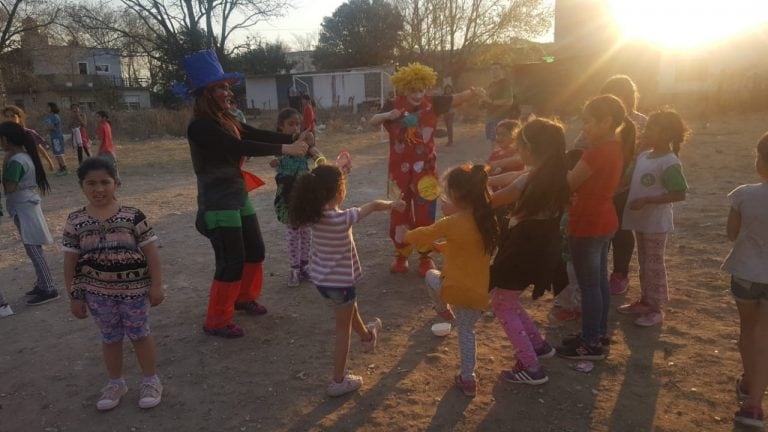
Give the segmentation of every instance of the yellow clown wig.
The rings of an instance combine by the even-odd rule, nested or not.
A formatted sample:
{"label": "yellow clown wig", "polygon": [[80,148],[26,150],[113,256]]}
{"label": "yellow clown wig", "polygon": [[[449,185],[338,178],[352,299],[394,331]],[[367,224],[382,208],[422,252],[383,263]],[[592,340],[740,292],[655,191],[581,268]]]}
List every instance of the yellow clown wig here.
{"label": "yellow clown wig", "polygon": [[417,63],[410,63],[409,65],[398,69],[390,78],[390,82],[394,86],[398,93],[403,93],[416,90],[427,90],[433,88],[437,82],[437,73],[430,67]]}

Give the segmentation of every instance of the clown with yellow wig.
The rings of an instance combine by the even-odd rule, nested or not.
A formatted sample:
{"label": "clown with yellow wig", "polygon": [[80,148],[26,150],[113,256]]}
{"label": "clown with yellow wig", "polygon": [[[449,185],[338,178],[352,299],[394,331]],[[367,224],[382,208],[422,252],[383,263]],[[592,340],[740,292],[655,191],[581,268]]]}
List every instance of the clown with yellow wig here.
{"label": "clown with yellow wig", "polygon": [[[406,203],[405,210],[393,209],[391,213],[390,232],[396,251],[396,257],[390,268],[392,273],[406,273],[408,269],[408,258],[413,248],[403,240],[406,231],[419,227],[431,225],[435,221],[437,200],[440,190],[437,172],[434,134],[439,116],[449,112],[455,106],[474,98],[481,99],[485,96],[483,90],[473,88],[464,92],[451,95],[428,96],[427,92],[437,84],[437,74],[432,68],[418,63],[399,68],[390,79],[398,95],[385,104],[380,113],[373,116],[369,123],[375,127],[383,125],[389,136],[390,152],[388,170],[388,186],[390,198],[401,199]],[[422,276],[435,267],[428,250],[418,250],[420,257],[418,272]]]}

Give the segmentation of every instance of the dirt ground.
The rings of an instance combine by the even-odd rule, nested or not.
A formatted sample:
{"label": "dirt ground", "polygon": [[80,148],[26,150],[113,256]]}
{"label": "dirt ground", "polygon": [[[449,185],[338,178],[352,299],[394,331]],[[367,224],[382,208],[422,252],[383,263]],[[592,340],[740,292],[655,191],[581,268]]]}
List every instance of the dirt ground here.
{"label": "dirt ground", "polygon": [[[364,320],[378,315],[385,322],[377,354],[364,354],[353,340],[350,367],[366,380],[360,392],[333,400],[323,393],[331,370],[333,313],[310,284],[288,289],[284,228],[276,220],[272,207],[274,188],[266,158],[250,160],[247,167],[268,180],[268,185],[252,194],[267,245],[265,288],[261,299],[271,312],[261,317],[235,316],[247,336],[237,340],[216,339],[201,333],[213,263],[211,246],[193,228],[196,188],[185,139],[117,143],[122,177],[121,201],[141,208],[150,218],[160,239],[167,300],[150,314],[158,349],[158,368],[165,387],[162,405],[144,412],[137,407],[140,373],[128,344],[124,369],[130,390],[119,407],[108,413],[97,412],[94,406],[105,378],[97,329],[92,321],[72,318],[65,299],[37,307],[24,306],[24,292],[33,286],[33,272],[9,218],[0,218],[0,282],[17,315],[0,320],[0,431],[571,431],[732,431],[735,407],[733,384],[741,369],[736,346],[738,320],[725,275],[718,267],[730,247],[723,230],[728,209],[726,194],[738,184],[757,181],[753,166],[754,144],[765,129],[766,113],[716,119],[707,127],[692,121],[695,133],[681,156],[691,188],[687,200],[675,207],[677,231],[671,236],[667,256],[672,300],[662,328],[639,329],[628,319],[612,313],[609,324],[614,342],[608,358],[587,375],[573,370],[573,362],[555,358],[543,361],[551,381],[537,388],[499,382],[499,370],[512,366],[513,352],[497,321],[486,318],[477,325],[479,394],[470,400],[451,387],[458,364],[456,333],[442,339],[431,335],[430,326],[437,321],[417,274],[393,275],[388,272],[391,253],[385,214],[374,214],[354,228],[365,276],[357,291]],[[328,156],[346,148],[354,154],[347,206],[385,196],[387,147],[380,132],[365,132],[355,134],[325,133],[318,142]],[[45,248],[56,282],[63,290],[61,232],[67,214],[85,203],[74,176],[51,178],[53,192],[44,199],[44,212],[58,244]],[[489,152],[480,125],[459,125],[454,147],[439,141],[438,161],[441,169],[468,160],[483,161]],[[576,323],[557,328],[546,320],[552,296],[525,303],[551,343],[578,329]],[[638,294],[635,262],[628,299]],[[616,306],[625,298],[613,297]]]}

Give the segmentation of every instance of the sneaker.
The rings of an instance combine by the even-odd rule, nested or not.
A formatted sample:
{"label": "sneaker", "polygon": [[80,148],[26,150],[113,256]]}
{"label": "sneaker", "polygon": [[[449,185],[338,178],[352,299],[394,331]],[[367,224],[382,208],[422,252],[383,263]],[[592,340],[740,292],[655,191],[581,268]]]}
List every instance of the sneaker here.
{"label": "sneaker", "polygon": [[290,287],[298,287],[300,284],[300,270],[298,269],[293,269],[293,267],[290,271],[287,286]]}
{"label": "sneaker", "polygon": [[353,392],[359,389],[363,382],[363,378],[360,376],[354,375],[347,373],[341,382],[336,382],[335,380],[331,380],[327,387],[326,393],[332,397],[338,397],[348,393]]}
{"label": "sneaker", "polygon": [[751,407],[743,406],[734,414],[734,421],[737,423],[757,428],[763,428],[764,424],[763,418],[764,420],[763,412],[761,407]]}
{"label": "sneaker", "polygon": [[610,286],[609,290],[612,295],[620,295],[624,294],[628,291],[629,283],[628,277],[619,273],[612,273],[610,277]]}
{"label": "sneaker", "polygon": [[103,411],[110,410],[116,407],[120,401],[122,396],[126,394],[128,389],[125,383],[123,382],[120,384],[109,383],[100,391],[102,392],[101,396],[97,402],[96,406],[98,410]]}
{"label": "sneaker", "polygon": [[[581,333],[575,333],[567,336],[561,341],[561,345],[572,345],[580,343],[581,339]],[[600,344],[604,347],[611,346],[612,342],[610,338],[606,336],[602,336],[599,340],[600,340]]]}
{"label": "sneaker", "polygon": [[155,382],[143,382],[140,392],[140,398],[138,404],[140,408],[145,409],[153,408],[161,402],[163,387],[159,381]]}
{"label": "sneaker", "polygon": [[68,170],[64,168],[60,169],[54,174],[54,175],[58,177],[65,176],[69,175],[68,174]]}
{"label": "sneaker", "polygon": [[374,352],[377,344],[378,339],[378,335],[382,328],[382,321],[378,318],[373,318],[375,319],[367,323],[366,327],[371,335],[371,339],[367,341],[362,341],[363,347],[364,352]]}
{"label": "sneaker", "polygon": [[420,256],[418,269],[418,273],[421,278],[425,277],[427,272],[436,268],[435,264],[431,257],[425,255],[421,257]]}
{"label": "sneaker", "polygon": [[551,313],[551,317],[556,321],[561,322],[577,320],[581,318],[581,311],[573,309],[560,309]]}
{"label": "sneaker", "polygon": [[58,290],[55,290],[51,292],[40,293],[36,295],[32,298],[25,303],[30,306],[35,306],[44,304],[57,299],[60,297]]}
{"label": "sneaker", "polygon": [[635,320],[634,323],[639,326],[644,327],[650,327],[654,326],[663,322],[663,312],[650,312],[642,315]]}
{"label": "sneaker", "polygon": [[556,349],[549,344],[545,340],[544,345],[534,351],[539,359],[544,359],[554,357],[556,353]]}
{"label": "sneaker", "polygon": [[220,328],[211,328],[203,327],[204,332],[209,335],[223,337],[229,339],[238,338],[244,336],[244,331],[240,328],[233,324],[228,325]]}
{"label": "sneaker", "polygon": [[28,296],[33,297],[38,295],[44,293],[39,287],[35,286],[33,289],[25,293],[25,296]]}
{"label": "sneaker", "polygon": [[268,311],[265,307],[254,300],[247,302],[236,302],[234,306],[235,310],[240,311],[244,311],[248,314],[253,315],[262,315],[267,313]]}
{"label": "sneaker", "polygon": [[407,273],[409,268],[407,257],[397,256],[390,266],[390,273]]}
{"label": "sneaker", "polygon": [[646,314],[652,311],[650,306],[639,300],[634,302],[622,305],[617,308],[617,311],[622,314]]}
{"label": "sneaker", "polygon": [[444,310],[437,313],[439,317],[446,321],[451,322],[455,321],[456,318],[452,310],[449,307]]}
{"label": "sneaker", "polygon": [[548,377],[544,371],[545,370],[541,367],[536,371],[524,368],[521,362],[518,361],[512,369],[508,370],[503,370],[500,375],[503,380],[508,382],[518,384],[539,385],[548,382]]}
{"label": "sneaker", "polygon": [[459,373],[455,378],[455,386],[460,389],[465,396],[471,397],[475,397],[477,392],[477,380],[464,380]]}
{"label": "sneaker", "polygon": [[5,303],[7,304],[0,305],[0,318],[2,318],[10,316],[14,314],[9,304]]}
{"label": "sneaker", "polygon": [[570,345],[563,345],[562,347],[558,347],[556,351],[558,356],[568,359],[579,360],[601,360],[605,359],[605,354],[602,345],[598,343],[597,345],[588,345],[585,340],[580,340],[579,343],[575,343]]}
{"label": "sneaker", "polygon": [[309,265],[303,265],[302,267],[301,265],[299,277],[300,281],[311,281],[311,278],[309,270]]}

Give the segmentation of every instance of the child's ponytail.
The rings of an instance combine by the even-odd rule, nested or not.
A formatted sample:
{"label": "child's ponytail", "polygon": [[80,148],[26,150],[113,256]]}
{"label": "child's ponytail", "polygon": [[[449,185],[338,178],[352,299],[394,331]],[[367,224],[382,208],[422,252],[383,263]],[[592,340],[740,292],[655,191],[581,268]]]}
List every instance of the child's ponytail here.
{"label": "child's ponytail", "polygon": [[44,195],[51,190],[47,179],[44,168],[41,162],[40,157],[37,151],[37,147],[31,135],[27,133],[21,125],[10,121],[0,124],[0,136],[5,138],[9,144],[18,147],[23,147],[31,159],[35,168],[35,175],[37,184],[41,194]]}
{"label": "child's ponytail", "polygon": [[453,196],[471,207],[474,220],[483,240],[485,250],[489,255],[493,253],[498,241],[499,232],[497,220],[491,204],[491,195],[488,186],[488,169],[487,165],[477,164],[473,165],[465,164],[451,170],[447,176],[447,187]]}
{"label": "child's ponytail", "polygon": [[331,165],[320,165],[310,172],[299,175],[292,187],[289,200],[288,213],[290,223],[295,228],[319,222],[323,214],[323,207],[333,200],[344,185],[345,179],[341,169]]}

